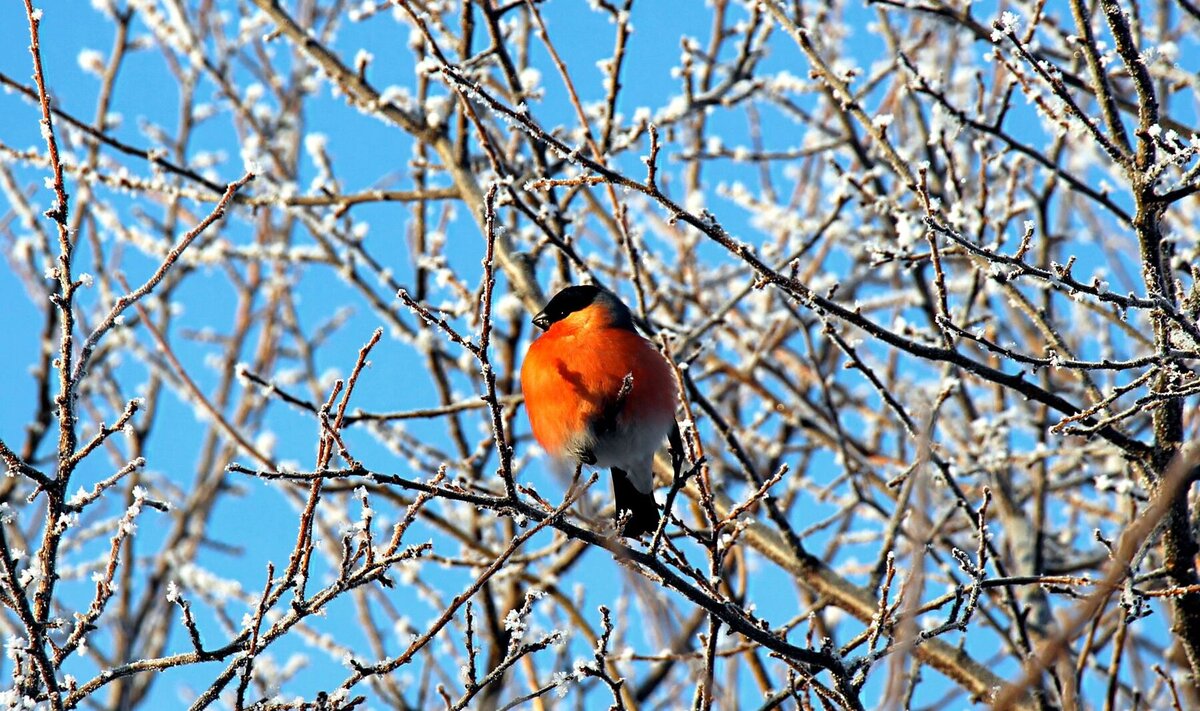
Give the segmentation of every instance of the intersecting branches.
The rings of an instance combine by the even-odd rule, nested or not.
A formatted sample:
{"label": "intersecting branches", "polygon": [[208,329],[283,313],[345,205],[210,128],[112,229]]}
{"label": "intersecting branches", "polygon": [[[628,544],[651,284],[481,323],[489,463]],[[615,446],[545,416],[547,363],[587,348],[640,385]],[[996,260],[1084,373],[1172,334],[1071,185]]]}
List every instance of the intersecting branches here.
{"label": "intersecting branches", "polygon": [[[95,5],[96,28],[112,32],[111,51],[79,50],[26,2],[0,28],[29,26],[34,66],[0,67],[17,119],[0,127],[0,254],[26,294],[11,339],[33,382],[0,420],[0,591],[18,701],[54,708],[151,706],[183,678],[203,686],[196,705],[281,708],[549,706],[557,693],[577,705],[739,707],[756,698],[776,707],[994,703],[1055,708],[1108,705],[1195,706],[1200,624],[1190,471],[1173,478],[1196,430],[1200,239],[1187,208],[1200,186],[1200,145],[1193,136],[1195,13],[1163,4],[1067,1],[987,10],[938,0],[870,2],[871,27],[855,3],[713,2],[697,24],[664,16],[661,3],[415,2],[253,3]],[[602,523],[612,496],[585,471],[563,478],[530,441],[517,374],[545,290],[581,280],[613,288],[675,369],[684,398],[679,431],[655,466],[663,522],[647,545],[611,539]],[[98,79],[94,120],[84,120],[75,80]],[[127,89],[132,80],[171,102],[147,111]],[[37,124],[45,141],[35,147],[11,127]]]}

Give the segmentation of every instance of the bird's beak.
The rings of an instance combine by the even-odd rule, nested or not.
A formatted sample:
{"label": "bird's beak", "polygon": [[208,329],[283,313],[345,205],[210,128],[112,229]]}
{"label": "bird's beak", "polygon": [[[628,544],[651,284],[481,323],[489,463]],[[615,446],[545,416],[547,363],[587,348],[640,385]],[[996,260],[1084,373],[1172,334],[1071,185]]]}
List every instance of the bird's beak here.
{"label": "bird's beak", "polygon": [[540,312],[533,317],[532,321],[534,325],[544,331],[549,329],[551,323],[549,317],[544,312]]}

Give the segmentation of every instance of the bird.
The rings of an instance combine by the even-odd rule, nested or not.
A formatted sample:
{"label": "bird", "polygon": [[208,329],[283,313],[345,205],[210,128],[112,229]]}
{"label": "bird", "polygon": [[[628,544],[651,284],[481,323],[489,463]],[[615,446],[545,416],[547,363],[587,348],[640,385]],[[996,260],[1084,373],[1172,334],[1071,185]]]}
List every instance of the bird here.
{"label": "bird", "polygon": [[596,285],[571,285],[561,289],[531,321],[543,332],[529,345],[521,369],[521,387],[534,438],[553,459],[611,469],[617,524],[628,516],[621,534],[632,539],[656,530],[661,517],[653,495],[652,459],[666,436],[674,429],[677,389],[673,368],[651,342],[637,332],[630,309],[612,292]]}

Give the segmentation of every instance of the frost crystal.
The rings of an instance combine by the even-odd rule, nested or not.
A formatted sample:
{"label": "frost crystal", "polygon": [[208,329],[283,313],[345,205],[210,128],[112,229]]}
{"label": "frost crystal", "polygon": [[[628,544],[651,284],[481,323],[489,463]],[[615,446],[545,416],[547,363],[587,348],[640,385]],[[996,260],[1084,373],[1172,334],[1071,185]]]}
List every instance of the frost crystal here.
{"label": "frost crystal", "polygon": [[99,77],[103,75],[105,70],[105,65],[104,58],[101,52],[93,49],[82,49],[77,58],[78,65],[84,71]]}

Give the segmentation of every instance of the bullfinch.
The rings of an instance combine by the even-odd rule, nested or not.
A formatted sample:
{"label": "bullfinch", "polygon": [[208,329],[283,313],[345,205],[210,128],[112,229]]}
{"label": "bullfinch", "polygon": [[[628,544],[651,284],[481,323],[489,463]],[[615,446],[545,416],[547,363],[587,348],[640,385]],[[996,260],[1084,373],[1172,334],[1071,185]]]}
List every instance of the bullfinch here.
{"label": "bullfinch", "polygon": [[660,517],[653,495],[652,457],[674,426],[677,389],[673,371],[659,351],[636,331],[630,309],[612,292],[593,285],[576,285],[562,289],[532,320],[544,332],[530,345],[521,369],[521,385],[533,435],[548,454],[557,459],[611,468],[618,524],[626,510],[629,518],[621,534],[631,538],[656,530]]}

